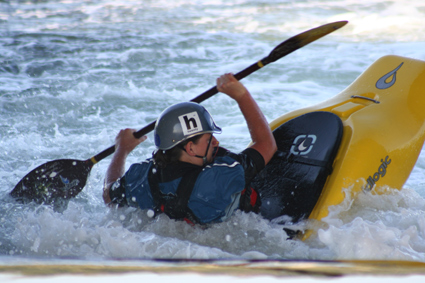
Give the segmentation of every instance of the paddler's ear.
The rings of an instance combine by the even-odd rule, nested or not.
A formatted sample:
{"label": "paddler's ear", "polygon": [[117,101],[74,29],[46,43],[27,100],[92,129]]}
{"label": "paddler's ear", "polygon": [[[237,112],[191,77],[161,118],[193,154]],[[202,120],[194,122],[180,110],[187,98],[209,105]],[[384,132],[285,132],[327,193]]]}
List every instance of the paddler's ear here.
{"label": "paddler's ear", "polygon": [[183,148],[184,148],[184,151],[191,156],[195,156],[196,155],[193,150],[193,146],[195,145],[193,141],[190,141],[186,143]]}

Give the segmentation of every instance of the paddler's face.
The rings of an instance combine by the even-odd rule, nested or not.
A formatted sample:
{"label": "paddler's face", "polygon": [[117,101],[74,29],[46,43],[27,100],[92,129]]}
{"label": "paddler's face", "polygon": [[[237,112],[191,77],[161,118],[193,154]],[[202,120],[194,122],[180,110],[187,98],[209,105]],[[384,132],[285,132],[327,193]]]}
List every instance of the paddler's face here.
{"label": "paddler's face", "polygon": [[[207,147],[208,149],[207,158],[208,163],[212,162],[214,158],[213,153],[215,153],[217,148],[218,148],[219,144],[218,140],[211,134],[204,134],[198,141],[195,145],[194,149],[199,156],[204,156],[207,149]],[[209,149],[208,144],[211,137],[211,143],[209,147]]]}

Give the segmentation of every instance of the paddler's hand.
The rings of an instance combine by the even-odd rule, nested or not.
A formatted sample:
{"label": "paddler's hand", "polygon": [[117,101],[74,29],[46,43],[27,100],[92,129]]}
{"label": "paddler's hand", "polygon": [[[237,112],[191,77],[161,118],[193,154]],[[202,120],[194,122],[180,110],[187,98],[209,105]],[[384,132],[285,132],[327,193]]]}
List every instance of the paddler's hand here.
{"label": "paddler's hand", "polygon": [[115,142],[115,148],[116,152],[121,154],[128,155],[134,148],[147,139],[147,136],[143,136],[139,139],[135,138],[133,134],[137,131],[136,130],[127,128],[120,131],[116,137]]}
{"label": "paddler's hand", "polygon": [[133,129],[125,129],[120,131],[116,137],[115,142],[115,152],[106,173],[104,186],[103,197],[105,204],[111,204],[111,199],[109,195],[109,190],[112,184],[119,178],[124,175],[125,169],[125,163],[127,156],[133,149],[147,138],[145,135],[138,139],[132,134],[136,131]]}
{"label": "paddler's hand", "polygon": [[217,87],[218,91],[219,91],[226,94],[237,101],[238,101],[248,94],[249,95],[248,91],[243,84],[236,79],[231,73],[227,73],[217,78]]}

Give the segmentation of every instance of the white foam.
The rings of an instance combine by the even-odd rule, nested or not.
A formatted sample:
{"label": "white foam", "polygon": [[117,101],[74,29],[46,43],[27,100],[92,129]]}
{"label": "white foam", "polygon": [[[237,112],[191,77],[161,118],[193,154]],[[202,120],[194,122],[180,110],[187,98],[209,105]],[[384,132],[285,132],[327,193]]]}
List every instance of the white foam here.
{"label": "white foam", "polygon": [[[383,196],[361,195],[355,200],[349,199],[333,209],[323,223],[300,223],[297,228],[321,227],[318,235],[305,242],[288,240],[282,225],[271,223],[254,214],[237,213],[230,221],[214,225],[206,230],[160,216],[152,219],[146,213],[132,209],[111,211],[104,206],[101,194],[104,175],[110,158],[95,165],[84,189],[62,214],[38,205],[21,205],[8,199],[8,193],[23,176],[38,165],[59,158],[86,159],[112,145],[119,129],[129,127],[138,129],[157,118],[158,114],[170,104],[191,99],[214,85],[216,77],[225,72],[237,72],[264,57],[280,42],[307,29],[335,20],[351,20],[347,26],[269,65],[243,80],[260,105],[269,121],[287,112],[323,101],[339,93],[375,60],[390,53],[425,60],[424,32],[424,6],[421,0],[411,0],[407,6],[401,1],[318,1],[238,1],[228,2],[219,0],[199,1],[105,1],[93,3],[77,1],[9,4],[7,11],[1,15],[6,30],[1,39],[0,78],[1,134],[0,171],[1,214],[0,253],[6,255],[21,255],[53,258],[67,256],[83,258],[215,258],[364,259],[408,259],[424,261],[425,248],[424,241],[425,152],[421,155],[403,191]],[[203,103],[224,131],[218,138],[222,146],[238,151],[249,143],[248,131],[236,104],[223,94],[218,94]],[[154,149],[153,138],[149,138],[129,156],[127,166],[150,156]],[[27,69],[41,67],[39,76],[29,76]]]}

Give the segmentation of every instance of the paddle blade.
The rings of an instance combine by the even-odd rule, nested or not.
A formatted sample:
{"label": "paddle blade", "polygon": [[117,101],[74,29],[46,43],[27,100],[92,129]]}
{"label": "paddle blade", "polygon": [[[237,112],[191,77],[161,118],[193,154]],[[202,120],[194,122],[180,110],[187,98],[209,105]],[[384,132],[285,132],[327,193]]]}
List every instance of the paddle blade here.
{"label": "paddle blade", "polygon": [[39,166],[26,175],[15,187],[11,192],[10,195],[18,200],[25,202],[34,201],[38,203],[50,204],[53,203],[58,199],[69,199],[76,196],[84,187],[93,164],[89,161],[83,161],[68,159],[61,159],[48,162]]}
{"label": "paddle blade", "polygon": [[314,41],[342,27],[346,25],[349,21],[338,21],[340,22],[335,22],[327,24],[314,28],[292,37],[287,40],[283,42],[275,48],[272,51],[267,58],[264,58],[268,61],[263,63],[269,63],[273,62]]}

